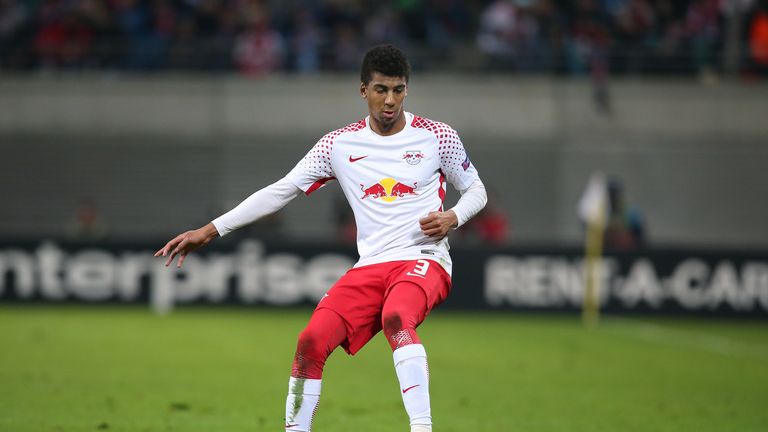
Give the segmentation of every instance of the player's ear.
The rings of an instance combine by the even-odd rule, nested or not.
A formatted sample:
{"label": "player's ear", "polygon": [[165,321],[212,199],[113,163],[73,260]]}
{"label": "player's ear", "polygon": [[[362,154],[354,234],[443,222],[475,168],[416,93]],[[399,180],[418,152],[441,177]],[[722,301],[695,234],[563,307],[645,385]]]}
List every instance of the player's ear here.
{"label": "player's ear", "polygon": [[360,89],[360,94],[363,99],[366,99],[367,97],[367,88],[366,84],[361,82]]}

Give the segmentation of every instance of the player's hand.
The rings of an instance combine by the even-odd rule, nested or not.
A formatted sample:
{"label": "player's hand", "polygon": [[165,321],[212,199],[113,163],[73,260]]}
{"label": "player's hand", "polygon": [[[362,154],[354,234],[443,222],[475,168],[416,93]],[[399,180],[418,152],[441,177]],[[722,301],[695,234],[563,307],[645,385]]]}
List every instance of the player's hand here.
{"label": "player's hand", "polygon": [[189,253],[205,245],[218,235],[218,232],[213,224],[210,223],[205,226],[195,230],[188,231],[177,236],[170,241],[153,255],[156,257],[161,256],[165,257],[168,256],[165,266],[169,266],[175,257],[178,255],[179,259],[177,263],[178,268],[182,267],[184,260]]}
{"label": "player's hand", "polygon": [[458,220],[456,215],[452,209],[444,212],[438,212],[434,211],[419,220],[421,230],[426,236],[441,238],[445,237],[452,228],[458,226]]}

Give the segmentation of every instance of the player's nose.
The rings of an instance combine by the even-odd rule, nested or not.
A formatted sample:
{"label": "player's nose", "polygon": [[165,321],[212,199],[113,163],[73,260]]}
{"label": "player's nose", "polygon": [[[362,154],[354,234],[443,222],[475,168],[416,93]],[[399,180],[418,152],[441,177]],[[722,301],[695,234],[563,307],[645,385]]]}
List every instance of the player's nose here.
{"label": "player's nose", "polygon": [[387,93],[387,97],[385,99],[385,105],[390,106],[394,106],[395,100],[393,92],[392,93],[391,91]]}

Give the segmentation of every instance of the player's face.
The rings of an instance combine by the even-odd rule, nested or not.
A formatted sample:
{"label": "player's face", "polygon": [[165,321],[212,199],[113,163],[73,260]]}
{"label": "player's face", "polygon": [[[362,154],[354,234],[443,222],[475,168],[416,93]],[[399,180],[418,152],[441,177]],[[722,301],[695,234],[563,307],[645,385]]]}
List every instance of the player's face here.
{"label": "player's face", "polygon": [[370,81],[367,85],[361,83],[361,95],[367,102],[373,130],[382,135],[390,135],[399,132],[405,125],[405,118],[403,109],[404,101],[407,95],[407,84],[404,77],[390,77],[374,71]]}

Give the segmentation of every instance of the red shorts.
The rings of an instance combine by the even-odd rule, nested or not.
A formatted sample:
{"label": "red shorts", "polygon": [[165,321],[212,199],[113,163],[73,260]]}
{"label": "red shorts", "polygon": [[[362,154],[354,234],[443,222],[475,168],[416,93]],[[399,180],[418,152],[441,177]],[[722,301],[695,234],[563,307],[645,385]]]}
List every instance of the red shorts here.
{"label": "red shorts", "polygon": [[447,272],[436,261],[419,259],[421,260],[395,261],[368,265],[351,269],[335,283],[317,305],[316,310],[329,309],[340,315],[346,323],[347,337],[341,345],[349,355],[354,355],[374,336],[382,329],[381,316],[384,303],[391,289],[399,282],[410,282],[420,287],[426,296],[427,304],[424,316],[426,317],[432,309],[444,301],[450,291],[451,279]]}

